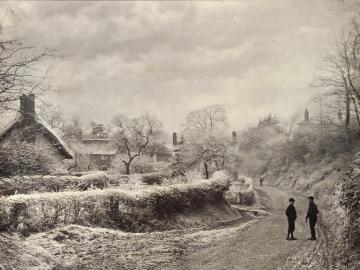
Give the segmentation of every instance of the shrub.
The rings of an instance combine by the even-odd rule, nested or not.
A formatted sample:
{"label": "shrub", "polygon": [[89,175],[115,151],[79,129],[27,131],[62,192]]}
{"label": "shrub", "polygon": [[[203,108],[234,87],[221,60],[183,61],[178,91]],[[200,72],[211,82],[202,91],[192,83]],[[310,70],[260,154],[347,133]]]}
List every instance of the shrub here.
{"label": "shrub", "polygon": [[9,177],[18,175],[41,174],[49,174],[55,171],[60,171],[64,168],[58,168],[58,161],[42,149],[32,144],[24,142],[19,142],[15,143],[11,143],[3,144],[0,148],[0,176],[5,177]]}
{"label": "shrub", "polygon": [[360,262],[360,249],[359,245],[360,239],[360,169],[359,171],[360,163],[360,155],[358,154],[349,172],[347,172],[341,183],[341,194],[342,194],[340,202],[342,207],[344,208],[348,217],[343,235],[343,239],[346,246],[344,251],[346,254],[345,258],[349,258],[350,265],[348,265],[349,269],[358,269]]}
{"label": "shrub", "polygon": [[85,175],[79,177],[70,175],[64,175],[60,176],[52,175],[19,176],[10,178],[4,178],[0,179],[0,195],[12,195],[16,193],[25,194],[36,192],[56,192],[68,190],[78,190],[82,191],[93,187],[96,188],[104,188],[110,185],[116,185],[121,180],[117,179],[112,179],[110,180],[107,174],[103,172],[98,172]]}
{"label": "shrub", "polygon": [[256,202],[255,201],[255,192],[253,188],[253,183],[251,178],[240,176],[238,179],[238,181],[234,181],[231,186],[229,191],[226,192],[226,199],[229,203],[236,204],[251,205]]}
{"label": "shrub", "polygon": [[185,174],[173,176],[173,174],[171,171],[171,177],[164,179],[163,184],[168,185],[174,184],[189,183],[200,181],[203,179],[202,173],[200,171],[196,170],[188,170],[183,173]]}
{"label": "shrub", "polygon": [[145,184],[152,185],[156,184],[158,185],[163,183],[163,179],[171,177],[171,176],[169,173],[165,172],[153,172],[155,173],[151,173],[143,174],[141,176],[141,182]]}
{"label": "shrub", "polygon": [[209,181],[202,181],[192,184],[175,185],[170,187],[159,187],[139,192],[125,192],[119,189],[93,190],[82,192],[70,192],[48,193],[9,196],[1,201],[0,210],[3,214],[0,226],[7,226],[24,234],[43,231],[58,226],[73,224],[88,226],[96,226],[120,229],[127,231],[137,232],[155,230],[161,230],[169,227],[173,229],[170,218],[179,212],[194,209],[209,204],[225,203],[222,195],[228,186],[227,178],[219,177]]}

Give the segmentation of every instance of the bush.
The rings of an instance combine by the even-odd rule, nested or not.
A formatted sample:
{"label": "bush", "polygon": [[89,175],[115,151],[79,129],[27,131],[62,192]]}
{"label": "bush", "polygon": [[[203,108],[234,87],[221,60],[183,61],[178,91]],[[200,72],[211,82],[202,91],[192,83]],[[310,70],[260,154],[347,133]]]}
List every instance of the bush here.
{"label": "bush", "polygon": [[78,190],[82,191],[91,188],[103,188],[107,187],[111,185],[117,185],[120,181],[120,179],[110,179],[106,173],[102,172],[98,172],[85,175],[79,177],[70,175],[64,175],[60,176],[48,175],[24,176],[19,176],[11,178],[4,178],[0,179],[0,195],[12,195],[16,193],[25,194],[36,192],[56,192],[68,190]]}
{"label": "bush", "polygon": [[59,161],[47,153],[46,150],[40,148],[32,144],[24,142],[22,143],[18,142],[13,144],[12,143],[4,144],[0,147],[0,176],[4,177],[8,177],[21,175],[38,174],[49,174],[55,172],[64,172],[63,166],[59,166]]}
{"label": "bush", "polygon": [[173,173],[173,172],[168,173],[172,176],[165,179],[164,178],[163,184],[168,185],[176,184],[189,183],[195,182],[203,180],[203,178],[202,173],[198,170],[186,170],[182,175],[178,175],[174,176]]}
{"label": "bush", "polygon": [[358,269],[360,262],[360,249],[359,245],[360,241],[360,169],[360,155],[358,154],[349,172],[347,172],[341,183],[341,193],[342,195],[340,199],[341,206],[345,209],[348,218],[346,223],[343,235],[343,239],[345,244],[344,254],[344,258],[349,258],[349,261],[344,263],[348,264],[349,269]]}
{"label": "bush", "polygon": [[82,192],[70,192],[48,193],[9,196],[1,201],[0,210],[3,214],[1,224],[26,235],[32,232],[38,232],[59,226],[71,224],[77,224],[87,226],[96,226],[119,229],[127,231],[138,232],[154,230],[161,230],[167,228],[176,228],[171,225],[171,217],[180,212],[193,209],[197,209],[203,205],[224,203],[223,194],[228,186],[227,178],[219,177],[209,181],[202,181],[192,184],[177,185],[169,187],[160,187],[140,192],[125,192],[119,189],[93,190]]}
{"label": "bush", "polygon": [[162,184],[164,179],[167,178],[171,177],[172,176],[168,173],[166,172],[155,172],[153,173],[142,174],[141,177],[141,182],[148,185],[153,185],[157,184],[158,185]]}
{"label": "bush", "polygon": [[[167,163],[163,162],[155,162],[152,157],[147,156],[143,155],[145,156],[140,156],[134,159],[132,163],[131,164],[131,174],[143,174],[155,172],[162,170],[167,167]],[[111,173],[118,174],[126,174],[126,169],[123,162],[124,157],[120,156],[116,157],[112,163],[112,166]]]}
{"label": "bush", "polygon": [[253,183],[252,179],[247,177],[241,176],[239,176],[238,181],[234,181],[231,186],[229,191],[226,192],[226,198],[229,203],[234,204],[251,205],[255,203],[255,192],[253,188]]}

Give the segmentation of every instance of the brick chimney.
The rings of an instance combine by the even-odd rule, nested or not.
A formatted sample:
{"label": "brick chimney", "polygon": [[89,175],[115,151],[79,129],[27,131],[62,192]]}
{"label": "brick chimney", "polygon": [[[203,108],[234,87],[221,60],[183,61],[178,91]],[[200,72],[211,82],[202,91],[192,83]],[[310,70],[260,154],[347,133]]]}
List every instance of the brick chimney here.
{"label": "brick chimney", "polygon": [[26,95],[25,94],[20,97],[20,112],[24,117],[27,121],[35,119],[34,118],[36,113],[35,108],[35,95],[32,94]]}
{"label": "brick chimney", "polygon": [[173,146],[176,146],[178,144],[177,139],[177,133],[175,132],[173,132]]}
{"label": "brick chimney", "polygon": [[304,116],[304,120],[305,122],[309,122],[309,113],[308,109],[305,109]]}
{"label": "brick chimney", "polygon": [[237,134],[234,130],[232,133],[232,142],[235,146],[237,143]]}

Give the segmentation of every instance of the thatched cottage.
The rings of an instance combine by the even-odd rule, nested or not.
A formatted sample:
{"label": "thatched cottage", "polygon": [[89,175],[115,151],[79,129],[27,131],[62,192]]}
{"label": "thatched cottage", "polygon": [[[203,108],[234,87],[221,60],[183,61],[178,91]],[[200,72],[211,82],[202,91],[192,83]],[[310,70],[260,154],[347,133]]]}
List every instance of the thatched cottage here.
{"label": "thatched cottage", "polygon": [[24,142],[34,144],[36,148],[49,154],[55,162],[52,166],[52,170],[55,174],[67,170],[64,161],[66,159],[71,159],[74,157],[72,152],[68,146],[36,112],[35,105],[35,96],[31,94],[21,96],[20,101],[20,110],[15,120],[0,136],[0,144],[3,145],[19,142]]}

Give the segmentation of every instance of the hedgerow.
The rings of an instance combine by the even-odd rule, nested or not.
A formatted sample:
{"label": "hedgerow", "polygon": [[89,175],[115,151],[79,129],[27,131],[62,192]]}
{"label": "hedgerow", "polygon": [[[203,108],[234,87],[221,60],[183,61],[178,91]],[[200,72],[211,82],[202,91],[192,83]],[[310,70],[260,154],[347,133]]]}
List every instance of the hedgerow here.
{"label": "hedgerow", "polygon": [[106,173],[102,172],[97,172],[81,176],[80,177],[71,175],[39,175],[17,176],[10,178],[0,178],[0,195],[27,194],[37,192],[56,192],[70,190],[86,190],[92,187],[97,188],[104,188],[112,185],[116,185],[124,181],[119,177],[110,179]]}
{"label": "hedgerow", "polygon": [[59,226],[71,224],[77,224],[87,226],[111,228],[120,229],[126,231],[138,232],[176,228],[171,225],[171,217],[180,212],[195,209],[210,204],[226,204],[222,195],[229,185],[226,178],[216,178],[210,181],[202,181],[190,184],[183,184],[165,187],[158,187],[141,191],[124,191],[118,188],[90,190],[82,192],[76,191],[59,192],[55,193],[23,194],[10,196],[2,199],[0,203],[0,211],[1,215],[0,226],[21,232],[25,235],[34,232],[39,232]]}

